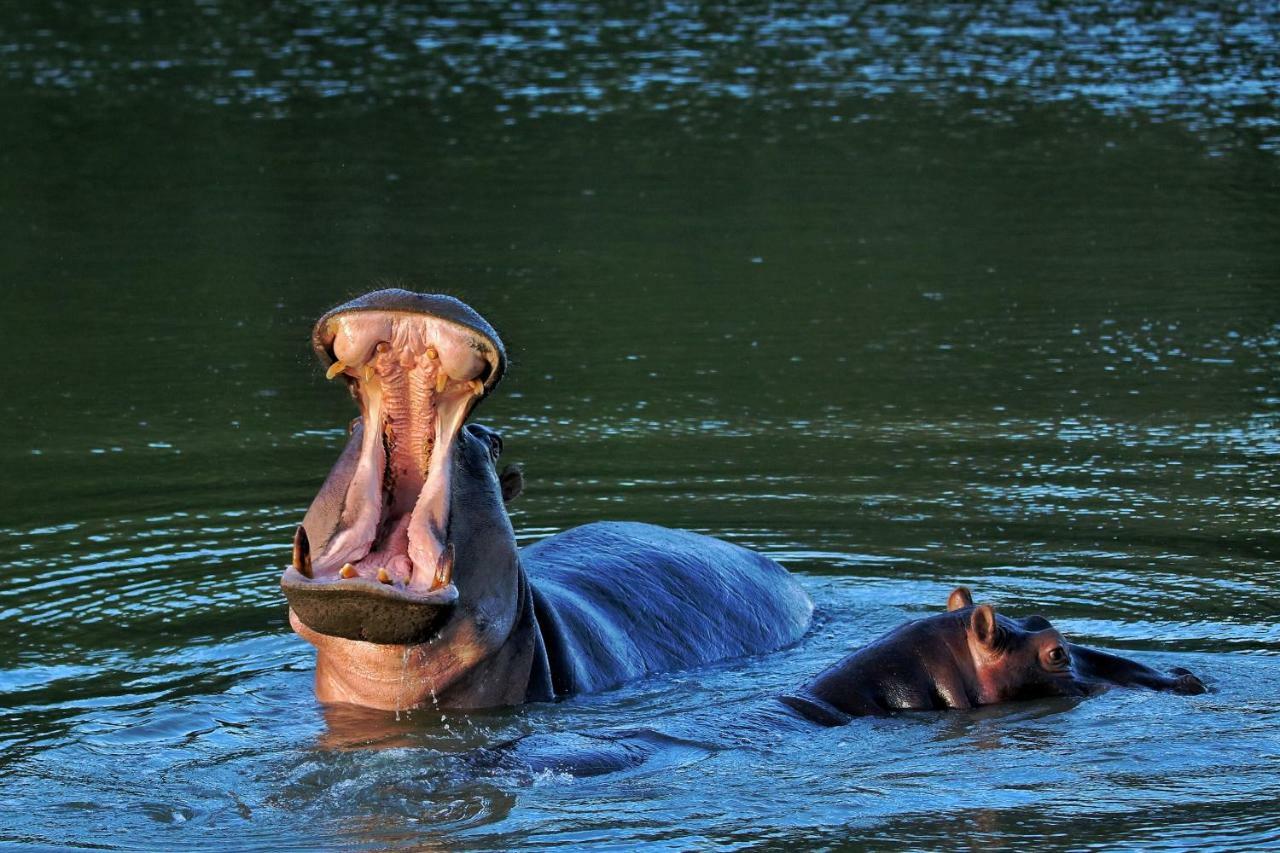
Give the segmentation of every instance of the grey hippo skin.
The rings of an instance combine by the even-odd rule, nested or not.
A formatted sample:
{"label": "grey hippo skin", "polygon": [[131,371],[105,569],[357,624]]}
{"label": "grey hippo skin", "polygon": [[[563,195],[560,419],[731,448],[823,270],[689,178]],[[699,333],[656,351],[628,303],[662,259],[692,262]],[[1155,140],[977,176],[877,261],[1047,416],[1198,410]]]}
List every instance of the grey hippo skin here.
{"label": "grey hippo skin", "polygon": [[506,353],[496,331],[470,307],[450,297],[392,289],[370,293],[330,310],[316,324],[312,343],[330,378],[343,380],[360,410],[343,451],[295,534],[293,561],[281,580],[294,630],[317,648],[316,695],[322,701],[401,710],[429,703],[448,708],[472,708],[551,700],[569,694],[599,690],[653,673],[773,650],[798,641],[810,623],[813,605],[797,583],[780,565],[753,552],[706,536],[639,523],[598,523],[577,527],[520,550],[504,504],[518,496],[524,483],[519,468],[497,469],[504,442],[491,428],[464,424],[473,407],[493,390],[506,368]]}
{"label": "grey hippo skin", "polygon": [[960,586],[949,596],[948,612],[910,622],[845,657],[795,692],[781,697],[782,702],[812,721],[835,726],[858,716],[885,715],[898,711],[963,709],[1025,699],[1090,696],[1110,686],[1135,686],[1186,694],[1205,693],[1204,683],[1185,669],[1177,668],[1167,675],[1127,658],[1070,643],[1041,615],[1018,619],[999,614],[988,604],[975,605],[968,590]]}

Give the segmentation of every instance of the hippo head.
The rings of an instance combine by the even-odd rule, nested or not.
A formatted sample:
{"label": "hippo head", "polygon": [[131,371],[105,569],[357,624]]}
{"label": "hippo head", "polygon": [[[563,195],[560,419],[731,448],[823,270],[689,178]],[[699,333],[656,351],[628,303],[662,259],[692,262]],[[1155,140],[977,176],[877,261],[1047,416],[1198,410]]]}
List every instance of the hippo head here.
{"label": "hippo head", "polygon": [[975,605],[968,590],[962,586],[951,593],[947,608],[965,621],[965,635],[975,674],[979,704],[992,704],[1005,701],[1060,696],[1086,696],[1091,691],[1074,671],[1070,643],[1043,617],[1038,615],[1017,619],[998,614],[990,604]]}
{"label": "hippo head", "polygon": [[[281,577],[294,630],[318,648],[317,693],[322,699],[347,700],[379,707],[408,707],[450,687],[507,640],[518,612],[520,575],[514,536],[503,502],[519,491],[519,471],[500,477],[495,468],[503,443],[492,429],[464,424],[473,407],[501,380],[506,354],[496,331],[474,310],[452,297],[390,289],[367,294],[330,310],[317,321],[311,341],[330,378],[344,381],[361,412],[351,426],[349,441],[312,503],[294,538],[293,563]],[[391,689],[387,684],[412,672],[411,683]]]}

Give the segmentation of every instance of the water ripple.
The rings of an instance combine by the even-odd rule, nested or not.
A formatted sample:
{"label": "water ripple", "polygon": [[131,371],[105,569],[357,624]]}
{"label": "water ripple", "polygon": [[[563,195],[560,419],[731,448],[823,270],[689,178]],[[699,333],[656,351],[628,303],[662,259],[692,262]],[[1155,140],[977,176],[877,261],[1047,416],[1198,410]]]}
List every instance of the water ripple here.
{"label": "water ripple", "polygon": [[440,9],[409,3],[390,8],[330,2],[293,2],[250,11],[234,0],[207,0],[185,13],[148,6],[90,5],[72,20],[42,5],[13,6],[0,23],[0,72],[11,88],[44,94],[141,98],[160,93],[219,108],[247,107],[263,115],[364,111],[377,104],[432,102],[445,113],[480,105],[508,124],[553,113],[597,117],[624,110],[710,117],[749,99],[770,111],[787,112],[795,102],[828,109],[831,121],[866,121],[870,105],[902,94],[927,101],[961,103],[986,120],[1006,121],[1030,104],[1081,104],[1105,114],[1137,114],[1184,124],[1215,145],[1223,138],[1246,139],[1273,150],[1280,141],[1280,119],[1273,108],[1280,90],[1280,18],[1270,2],[1237,3],[1228,8],[1158,7],[1142,2],[1061,4],[1030,2],[987,8],[953,4],[870,4],[852,10],[837,4],[667,5],[638,12],[607,3],[522,5],[512,8],[463,2]]}

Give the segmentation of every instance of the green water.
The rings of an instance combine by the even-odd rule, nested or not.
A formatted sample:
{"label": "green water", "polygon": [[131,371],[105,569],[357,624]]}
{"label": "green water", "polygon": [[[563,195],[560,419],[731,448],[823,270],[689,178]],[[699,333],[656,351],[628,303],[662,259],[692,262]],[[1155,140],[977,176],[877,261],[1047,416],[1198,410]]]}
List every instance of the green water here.
{"label": "green water", "polygon": [[[1256,848],[1279,841],[1280,439],[1280,14],[1271,3],[1225,11],[1144,5],[757,7],[488,6],[470,2],[437,7],[206,3],[183,8],[34,6],[0,12],[0,290],[6,351],[0,424],[0,641],[0,840],[133,848],[503,848],[555,844],[723,848],[748,846]],[[277,582],[294,528],[341,445],[352,404],[315,366],[306,337],[318,313],[385,278],[463,297],[500,329],[512,359],[507,379],[475,417],[499,429],[528,482],[512,518],[522,542],[595,519],[636,519],[699,530],[762,550],[796,572],[819,607],[814,629],[798,647],[551,705],[467,715],[422,712],[400,719],[317,708],[310,693],[311,650],[289,633]],[[1195,698],[1116,690],[1094,700],[867,721],[804,736],[770,730],[751,709],[903,620],[938,610],[956,582],[1013,613],[1042,612],[1072,638],[1202,675],[1212,692]],[[683,744],[642,769],[596,778],[468,770],[466,751],[525,734],[588,733],[652,727]]]}

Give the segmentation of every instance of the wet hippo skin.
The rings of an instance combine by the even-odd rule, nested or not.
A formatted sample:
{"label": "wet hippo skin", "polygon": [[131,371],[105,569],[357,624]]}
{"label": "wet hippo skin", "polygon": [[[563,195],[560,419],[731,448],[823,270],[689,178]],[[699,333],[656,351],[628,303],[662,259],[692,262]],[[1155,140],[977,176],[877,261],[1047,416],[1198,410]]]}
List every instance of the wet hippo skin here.
{"label": "wet hippo skin", "polygon": [[1192,695],[1206,692],[1202,681],[1181,667],[1165,674],[1126,658],[1070,643],[1043,617],[1012,618],[996,612],[989,604],[975,605],[969,591],[961,586],[949,596],[948,612],[910,622],[845,657],[798,690],[780,698],[782,702],[812,721],[830,725],[842,724],[857,716],[884,715],[897,711],[962,709],[1025,699],[1090,696],[1112,685],[1135,686]]}
{"label": "wet hippo skin", "polygon": [[545,700],[608,687],[652,673],[776,649],[799,640],[809,625],[813,605],[794,579],[778,564],[743,548],[701,535],[631,522],[590,523],[518,550],[505,505],[523,489],[519,468],[497,468],[504,444],[495,430],[465,423],[474,406],[492,391],[506,369],[505,351],[496,331],[474,309],[451,297],[391,289],[367,294],[326,312],[315,325],[312,343],[330,378],[343,380],[360,410],[345,447],[294,535],[293,562],[281,579],[294,630],[317,648],[315,690],[319,700],[402,710],[431,702],[449,708],[473,708]]}

